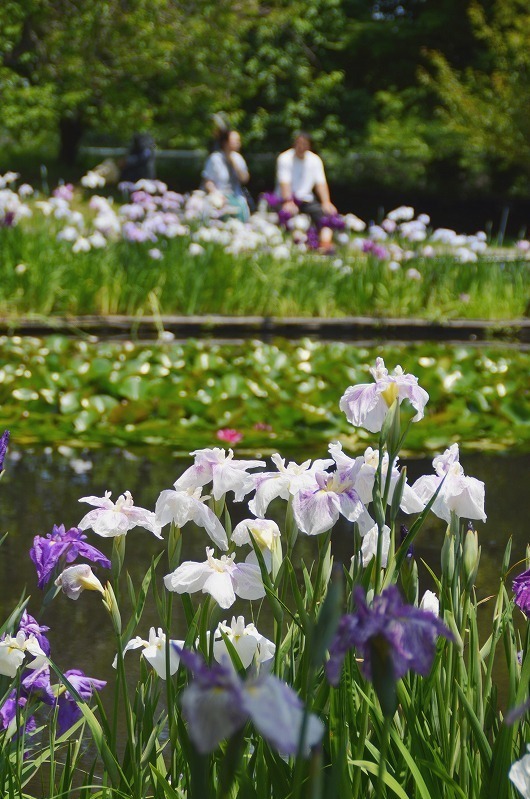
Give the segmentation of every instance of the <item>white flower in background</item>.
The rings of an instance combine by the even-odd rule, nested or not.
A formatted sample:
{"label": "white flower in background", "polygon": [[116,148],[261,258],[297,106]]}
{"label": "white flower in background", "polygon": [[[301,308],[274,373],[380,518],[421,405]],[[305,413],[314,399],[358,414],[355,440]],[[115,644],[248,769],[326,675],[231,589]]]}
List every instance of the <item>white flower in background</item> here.
{"label": "white flower in background", "polygon": [[344,216],[344,220],[346,229],[351,230],[355,232],[363,232],[366,228],[366,223],[355,215],[351,213]]}
{"label": "white flower in background", "polygon": [[420,609],[430,612],[439,617],[439,608],[440,604],[437,595],[433,592],[429,590],[426,590],[421,600],[419,605]]}
{"label": "white flower in background", "polygon": [[527,745],[527,753],[519,760],[514,762],[511,767],[508,774],[509,778],[524,798],[525,799],[530,799],[530,745]]}
{"label": "white flower in background", "polygon": [[72,248],[72,252],[77,253],[90,251],[91,247],[90,241],[84,237],[79,237],[74,243]]}
{"label": "white flower in background", "polygon": [[98,591],[103,594],[104,590],[102,585],[98,578],[93,574],[91,567],[87,564],[79,564],[67,568],[59,575],[55,581],[55,585],[61,588],[68,598],[76,601],[84,590],[89,590]]}
{"label": "white flower in background", "polygon": [[202,254],[205,252],[205,248],[201,245],[200,244],[195,242],[191,242],[188,249],[189,254],[193,256],[197,256]]}
{"label": "white flower in background", "polygon": [[148,250],[148,256],[154,260],[162,260],[163,258],[163,254],[160,249],[156,248],[151,248],[153,249]]}
{"label": "white flower in background", "polygon": [[[275,521],[259,518],[255,519],[246,519],[236,525],[232,534],[232,541],[238,545],[248,544],[252,545],[250,535],[251,533],[263,556],[266,565],[269,571],[272,569],[272,556],[280,544],[281,535],[278,526]],[[246,556],[246,562],[258,565],[258,561],[254,549]]]}
{"label": "white flower in background", "polygon": [[459,445],[455,443],[440,456],[434,457],[433,464],[435,474],[420,477],[412,486],[416,494],[427,504],[441,484],[441,489],[432,506],[432,510],[435,514],[449,523],[452,511],[460,518],[487,521],[484,507],[485,501],[485,487],[483,482],[471,477],[465,476],[463,468],[459,462]]}
{"label": "white flower in background", "polygon": [[24,199],[30,196],[34,193],[34,189],[33,188],[30,184],[24,183],[18,188],[18,193],[21,198]]}
{"label": "white flower in background", "polygon": [[200,527],[204,527],[213,542],[223,550],[228,550],[228,541],[226,533],[220,521],[211,509],[203,503],[210,498],[207,496],[201,497],[201,487],[179,490],[176,486],[174,490],[165,490],[161,492],[155,506],[155,515],[157,523],[162,527],[169,523],[173,522],[178,528],[182,528],[186,523],[191,521]]}
{"label": "white flower in background", "polygon": [[62,241],[72,242],[77,241],[79,236],[79,232],[77,228],[71,225],[67,225],[59,231],[56,237],[58,241],[64,240]]}
{"label": "white flower in background", "polygon": [[309,535],[317,535],[332,529],[340,514],[350,521],[357,521],[365,509],[357,493],[354,489],[354,482],[349,471],[331,473],[319,471],[314,474],[313,484],[300,490],[293,498],[293,511],[295,520],[299,529]]}
{"label": "white flower in background", "polygon": [[104,187],[106,182],[103,176],[94,171],[88,171],[86,175],[82,177],[80,182],[83,187],[93,189],[97,188]]}
{"label": "white flower in background", "polygon": [[286,260],[290,258],[291,253],[289,248],[287,244],[280,244],[272,249],[271,254],[275,259],[280,260]]}
{"label": "white flower in background", "polygon": [[398,222],[404,222],[409,221],[413,219],[415,214],[414,208],[407,206],[401,206],[387,213],[387,218],[393,221]]}
{"label": "white flower in background", "polygon": [[431,238],[431,242],[437,242],[451,246],[453,246],[457,237],[456,233],[453,229],[438,228],[432,233]]}
{"label": "white flower in background", "polygon": [[88,239],[91,247],[97,249],[101,249],[107,246],[107,241],[102,233],[97,231],[90,235]]}
{"label": "white flower in background", "polygon": [[222,608],[228,609],[235,601],[236,595],[244,599],[259,599],[265,596],[265,592],[259,568],[252,564],[238,564],[234,562],[235,554],[228,556],[224,555],[219,559],[213,557],[214,548],[206,548],[207,561],[200,563],[188,561],[183,563],[173,572],[164,577],[164,583],[167,589],[179,593],[193,593],[199,591],[210,594]]}
{"label": "white flower in background", "polygon": [[256,492],[255,496],[248,504],[250,510],[257,516],[264,517],[270,502],[277,497],[286,500],[306,486],[312,485],[314,481],[314,473],[325,469],[334,463],[329,459],[317,459],[311,466],[311,460],[306,460],[300,465],[292,461],[285,465],[285,459],[276,453],[271,456],[271,460],[277,468],[278,472],[263,472],[253,476]]}
{"label": "white flower in background", "polygon": [[220,623],[214,632],[213,654],[217,663],[232,664],[227,647],[222,635],[224,633],[236,650],[244,668],[248,668],[254,659],[259,663],[271,660],[274,656],[276,649],[276,645],[259,633],[254,624],[245,625],[244,616],[238,616],[236,620],[233,616],[229,627],[226,620]]}
{"label": "white flower in background", "polygon": [[[377,524],[375,525],[363,535],[361,548],[363,568],[367,566],[371,559],[376,557],[379,536]],[[385,524],[382,531],[383,537],[381,555],[381,566],[384,568],[387,564],[390,541],[390,528]]]}
{"label": "white flower in background", "polygon": [[476,252],[471,249],[467,247],[459,247],[454,250],[453,256],[461,263],[473,263],[478,261],[478,257]]}
{"label": "white flower in background", "polygon": [[421,274],[417,269],[413,268],[409,268],[406,273],[407,277],[412,280],[419,281],[423,278]]}
{"label": "white flower in background", "polygon": [[139,191],[143,191],[149,194],[155,195],[159,191],[161,187],[164,187],[164,190],[167,189],[167,185],[155,180],[142,178],[137,181],[134,186],[135,190]]}
{"label": "white flower in background", "polygon": [[[128,651],[135,649],[142,648],[141,654],[150,664],[155,670],[160,678],[165,680],[167,678],[166,665],[166,636],[160,627],[156,631],[154,627],[150,627],[149,636],[147,641],[138,636],[130,640],[123,649],[123,656]],[[184,641],[171,639],[169,649],[169,671],[170,675],[175,674],[178,669],[180,658],[173,644],[180,648],[184,647]],[[115,669],[117,665],[117,655],[112,664]]]}
{"label": "white flower in background", "polygon": [[42,212],[44,216],[50,216],[53,210],[53,206],[50,201],[35,201],[35,206]]}
{"label": "white flower in background", "polygon": [[103,537],[112,537],[126,534],[131,529],[139,525],[161,538],[160,525],[156,518],[154,513],[143,508],[135,507],[131,493],[127,491],[118,497],[116,503],[111,501],[111,491],[106,491],[104,497],[87,496],[79,499],[79,502],[84,502],[90,505],[97,506],[95,510],[89,511],[77,525],[81,530],[92,529],[97,534]]}
{"label": "white flower in background", "polygon": [[396,367],[392,375],[388,373],[382,358],[377,358],[375,368],[369,369],[376,382],[371,384],[359,384],[348,388],[340,401],[340,408],[346,415],[349,422],[355,426],[363,427],[372,432],[380,432],[388,409],[396,399],[401,403],[404,399],[408,399],[417,412],[412,421],[416,422],[423,418],[425,405],[429,398],[428,393],[418,385],[418,380],[415,376],[404,373],[400,366]]}
{"label": "white flower in background", "polygon": [[388,237],[388,235],[384,229],[380,226],[376,225],[372,225],[368,230],[368,234],[370,238],[374,241],[385,241]]}
{"label": "white flower in background", "polygon": [[234,491],[235,501],[241,501],[254,487],[254,477],[248,474],[246,470],[264,466],[264,462],[260,460],[242,460],[234,459],[234,453],[230,448],[228,452],[222,448],[215,447],[194,451],[190,454],[195,456],[195,463],[180,476],[174,484],[176,490],[185,490],[205,485],[212,481],[212,491],[214,498],[218,500],[229,491]]}

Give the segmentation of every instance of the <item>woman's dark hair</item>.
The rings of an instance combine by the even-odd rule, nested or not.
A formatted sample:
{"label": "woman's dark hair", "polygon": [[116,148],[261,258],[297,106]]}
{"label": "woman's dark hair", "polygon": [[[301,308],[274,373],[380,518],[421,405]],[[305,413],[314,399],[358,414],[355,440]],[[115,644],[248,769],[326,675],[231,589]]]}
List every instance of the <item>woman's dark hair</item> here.
{"label": "woman's dark hair", "polygon": [[230,134],[232,131],[232,129],[228,128],[225,130],[223,130],[219,132],[218,140],[219,147],[221,150],[228,141]]}
{"label": "woman's dark hair", "polygon": [[312,135],[305,131],[301,130],[296,132],[293,138],[294,143],[299,138],[304,138],[309,144],[310,149],[313,150],[314,144]]}

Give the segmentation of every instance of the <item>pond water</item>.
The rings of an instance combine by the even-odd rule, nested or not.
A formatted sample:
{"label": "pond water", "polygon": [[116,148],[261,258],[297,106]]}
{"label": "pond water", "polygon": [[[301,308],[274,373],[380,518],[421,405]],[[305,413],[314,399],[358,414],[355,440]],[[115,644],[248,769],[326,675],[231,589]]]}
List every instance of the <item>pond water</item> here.
{"label": "pond water", "polygon": [[[62,669],[81,668],[93,677],[112,680],[113,638],[109,622],[97,593],[85,592],[76,603],[60,594],[41,615],[42,594],[37,588],[34,568],[28,554],[35,534],[46,535],[54,524],[64,523],[67,529],[77,524],[90,506],[78,502],[79,497],[90,495],[102,496],[105,490],[112,490],[114,499],[126,489],[130,490],[137,505],[152,509],[161,490],[169,488],[177,477],[192,461],[177,459],[167,450],[69,452],[59,451],[29,450],[11,453],[6,462],[6,472],[0,484],[1,530],[10,532],[0,551],[0,617],[5,619],[24,590],[31,595],[28,607],[30,613],[51,627],[52,656]],[[529,535],[524,505],[530,477],[530,455],[513,456],[507,455],[475,455],[462,458],[465,472],[486,482],[487,524],[478,524],[482,549],[479,590],[483,597],[496,590],[501,559],[509,537],[513,536],[512,563],[524,558]],[[125,565],[137,587],[153,557],[165,546],[148,532],[138,528],[128,533]],[[439,573],[439,553],[444,530],[444,523],[432,515],[420,536],[416,552]],[[205,560],[204,549],[210,542],[203,530],[189,525],[184,530],[183,559]],[[350,525],[346,524],[334,530],[332,544],[335,559],[347,563],[352,555]],[[316,540],[301,535],[297,545],[297,553],[309,564],[318,549]],[[406,463],[410,481],[432,470],[430,460],[414,460]],[[172,637],[180,638],[185,630],[180,602],[176,602]],[[148,605],[137,633],[146,638],[150,626],[158,621]],[[88,532],[89,541],[110,556],[112,543]],[[281,524],[285,514],[285,503],[271,504],[271,516]],[[249,515],[242,502],[231,507],[234,522]],[[224,614],[229,620],[234,613],[249,614],[248,603],[242,602]],[[259,618],[259,629],[264,635],[271,632],[271,618]],[[127,655],[132,673],[138,669],[138,652]],[[427,570],[421,567],[421,592],[430,586]],[[158,571],[159,586],[168,570],[164,555]],[[490,617],[485,610],[483,625],[488,626]],[[105,571],[100,569],[99,577],[104,581]],[[522,565],[514,569],[514,575],[523,569]]]}

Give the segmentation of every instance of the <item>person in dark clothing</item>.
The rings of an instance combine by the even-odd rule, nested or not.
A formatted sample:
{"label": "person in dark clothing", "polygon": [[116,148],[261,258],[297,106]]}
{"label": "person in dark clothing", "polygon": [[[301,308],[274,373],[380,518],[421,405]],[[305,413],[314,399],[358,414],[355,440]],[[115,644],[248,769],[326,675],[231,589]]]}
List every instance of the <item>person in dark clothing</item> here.
{"label": "person in dark clothing", "polygon": [[134,133],[129,151],[122,164],[122,169],[120,177],[120,181],[134,183],[142,178],[153,179],[156,177],[155,170],[155,145],[154,140],[150,134],[146,133]]}

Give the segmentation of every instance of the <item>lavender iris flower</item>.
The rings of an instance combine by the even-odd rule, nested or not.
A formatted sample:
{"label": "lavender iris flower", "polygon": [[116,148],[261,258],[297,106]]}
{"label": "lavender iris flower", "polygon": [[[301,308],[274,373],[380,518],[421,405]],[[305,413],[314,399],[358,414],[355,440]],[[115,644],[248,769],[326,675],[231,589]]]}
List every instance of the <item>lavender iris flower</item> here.
{"label": "lavender iris flower", "polygon": [[379,655],[383,658],[390,658],[394,678],[397,682],[410,669],[424,676],[429,673],[435,653],[437,636],[442,635],[451,640],[452,635],[443,622],[432,613],[404,603],[396,586],[392,585],[374,598],[372,608],[367,605],[363,589],[359,587],[355,588],[356,613],[341,618],[335,639],[330,648],[330,658],[326,667],[328,679],[334,685],[338,684],[343,660],[348,650],[354,646],[357,653],[363,659],[362,670],[367,679],[373,680],[373,658]]}
{"label": "lavender iris flower", "polygon": [[7,447],[9,442],[10,434],[9,430],[5,430],[0,439],[0,473],[2,473],[5,456],[7,451]]}
{"label": "lavender iris flower", "polygon": [[515,604],[521,609],[525,615],[530,616],[530,569],[517,576],[514,580],[512,585],[515,596]]}
{"label": "lavender iris flower", "polygon": [[[59,695],[58,702],[58,727],[61,734],[67,730],[81,717],[82,713],[78,706],[77,701],[67,689]],[[65,672],[65,676],[79,695],[81,699],[87,701],[91,699],[94,692],[103,689],[106,685],[106,681],[98,680],[94,678],[88,677],[80,670],[69,670]]]}
{"label": "lavender iris flower", "polygon": [[54,526],[52,532],[43,537],[35,535],[32,549],[30,551],[30,557],[37,569],[38,587],[42,590],[50,579],[54,570],[60,559],[64,557],[66,563],[73,563],[78,557],[82,557],[92,562],[98,563],[107,569],[111,567],[110,561],[97,549],[85,542],[87,537],[79,528],[72,528],[66,531],[64,525]]}
{"label": "lavender iris flower", "polygon": [[[221,741],[243,727],[249,719],[255,728],[274,748],[287,755],[295,755],[298,751],[304,715],[303,704],[294,690],[273,675],[262,672],[259,677],[244,681],[227,665],[214,664],[211,668],[206,665],[200,656],[188,650],[175,647],[184,665],[194,673],[194,679],[183,692],[181,700],[183,713],[188,723],[190,736],[198,751],[203,754],[213,751]],[[302,751],[307,755],[312,747],[318,744],[323,734],[323,724],[314,714],[309,714],[306,726],[305,739]]]}
{"label": "lavender iris flower", "polygon": [[43,651],[46,655],[50,655],[50,644],[48,638],[43,633],[47,632],[50,628],[44,625],[39,625],[37,621],[32,616],[28,614],[27,610],[24,610],[19,623],[19,631],[23,631],[27,637],[34,635]]}

